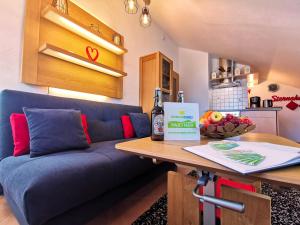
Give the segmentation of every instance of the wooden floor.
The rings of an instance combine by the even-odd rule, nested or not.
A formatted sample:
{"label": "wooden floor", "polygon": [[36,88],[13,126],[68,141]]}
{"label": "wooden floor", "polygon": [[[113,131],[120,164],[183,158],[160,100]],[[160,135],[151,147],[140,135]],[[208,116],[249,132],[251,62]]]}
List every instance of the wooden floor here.
{"label": "wooden floor", "polygon": [[[154,180],[150,183],[129,196],[121,201],[113,207],[105,211],[92,221],[86,225],[98,225],[102,224],[109,225],[129,225],[139,217],[142,213],[150,208],[150,206],[164,194],[167,192],[167,175],[162,175]],[[3,196],[0,196],[0,225],[18,225],[18,223],[11,211]]]}

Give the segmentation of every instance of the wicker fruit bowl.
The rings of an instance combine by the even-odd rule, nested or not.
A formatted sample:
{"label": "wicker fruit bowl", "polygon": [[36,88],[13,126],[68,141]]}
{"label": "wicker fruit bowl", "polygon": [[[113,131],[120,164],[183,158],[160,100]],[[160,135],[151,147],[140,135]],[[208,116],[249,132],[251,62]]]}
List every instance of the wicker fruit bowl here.
{"label": "wicker fruit bowl", "polygon": [[256,126],[255,125],[249,118],[245,117],[238,117],[231,115],[233,114],[228,114],[225,116],[218,112],[214,112],[210,111],[208,112],[207,112],[201,117],[200,121],[201,127],[200,131],[201,135],[213,138],[222,139],[241,135],[250,131],[254,130]]}

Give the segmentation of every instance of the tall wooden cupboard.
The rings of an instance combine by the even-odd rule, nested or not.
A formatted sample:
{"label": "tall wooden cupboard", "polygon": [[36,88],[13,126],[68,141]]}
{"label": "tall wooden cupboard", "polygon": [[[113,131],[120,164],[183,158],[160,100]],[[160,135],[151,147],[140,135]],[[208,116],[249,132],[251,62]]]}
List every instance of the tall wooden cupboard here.
{"label": "tall wooden cupboard", "polygon": [[[179,84],[174,85],[173,74],[174,73],[173,68],[173,61],[169,58],[160,52],[157,52],[152,54],[144,56],[140,58],[140,106],[142,106],[144,112],[150,114],[153,107],[154,98],[154,91],[156,87],[161,88],[162,92],[162,98],[163,102],[169,102],[177,99],[173,96],[178,93],[174,93],[174,87],[177,91]],[[176,82],[179,82],[179,76],[176,76]]]}
{"label": "tall wooden cupboard", "polygon": [[171,100],[174,102],[178,101],[177,100],[177,95],[179,91],[179,74],[177,72],[173,71],[173,75],[171,80],[172,84],[172,89]]}

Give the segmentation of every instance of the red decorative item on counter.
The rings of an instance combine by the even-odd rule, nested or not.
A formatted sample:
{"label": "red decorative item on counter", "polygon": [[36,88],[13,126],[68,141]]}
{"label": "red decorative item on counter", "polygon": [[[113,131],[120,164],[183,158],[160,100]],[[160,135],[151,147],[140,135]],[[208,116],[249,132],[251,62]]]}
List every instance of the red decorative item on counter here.
{"label": "red decorative item on counter", "polygon": [[99,54],[98,49],[94,48],[90,47],[92,46],[87,46],[86,49],[86,53],[89,59],[92,61],[96,62],[99,56]]}

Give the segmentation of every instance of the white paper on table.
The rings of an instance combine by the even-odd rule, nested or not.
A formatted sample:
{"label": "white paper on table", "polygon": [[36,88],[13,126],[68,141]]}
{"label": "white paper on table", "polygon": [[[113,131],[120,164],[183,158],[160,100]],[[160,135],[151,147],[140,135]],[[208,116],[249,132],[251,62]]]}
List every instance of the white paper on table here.
{"label": "white paper on table", "polygon": [[[229,168],[244,174],[268,170],[276,168],[285,167],[291,165],[300,164],[300,148],[291,147],[287,146],[271,144],[272,143],[254,142],[230,141],[221,141],[224,142],[229,142],[238,144],[239,146],[232,149],[223,151],[221,150],[215,150],[210,144],[217,143],[222,143],[220,142],[211,142],[206,145],[199,146],[185,147],[184,150],[188,151],[197,155],[215,162]],[[232,150],[244,152],[249,151],[257,153],[265,157],[263,161],[257,165],[247,165],[229,158],[225,155],[230,151],[234,151]]]}

